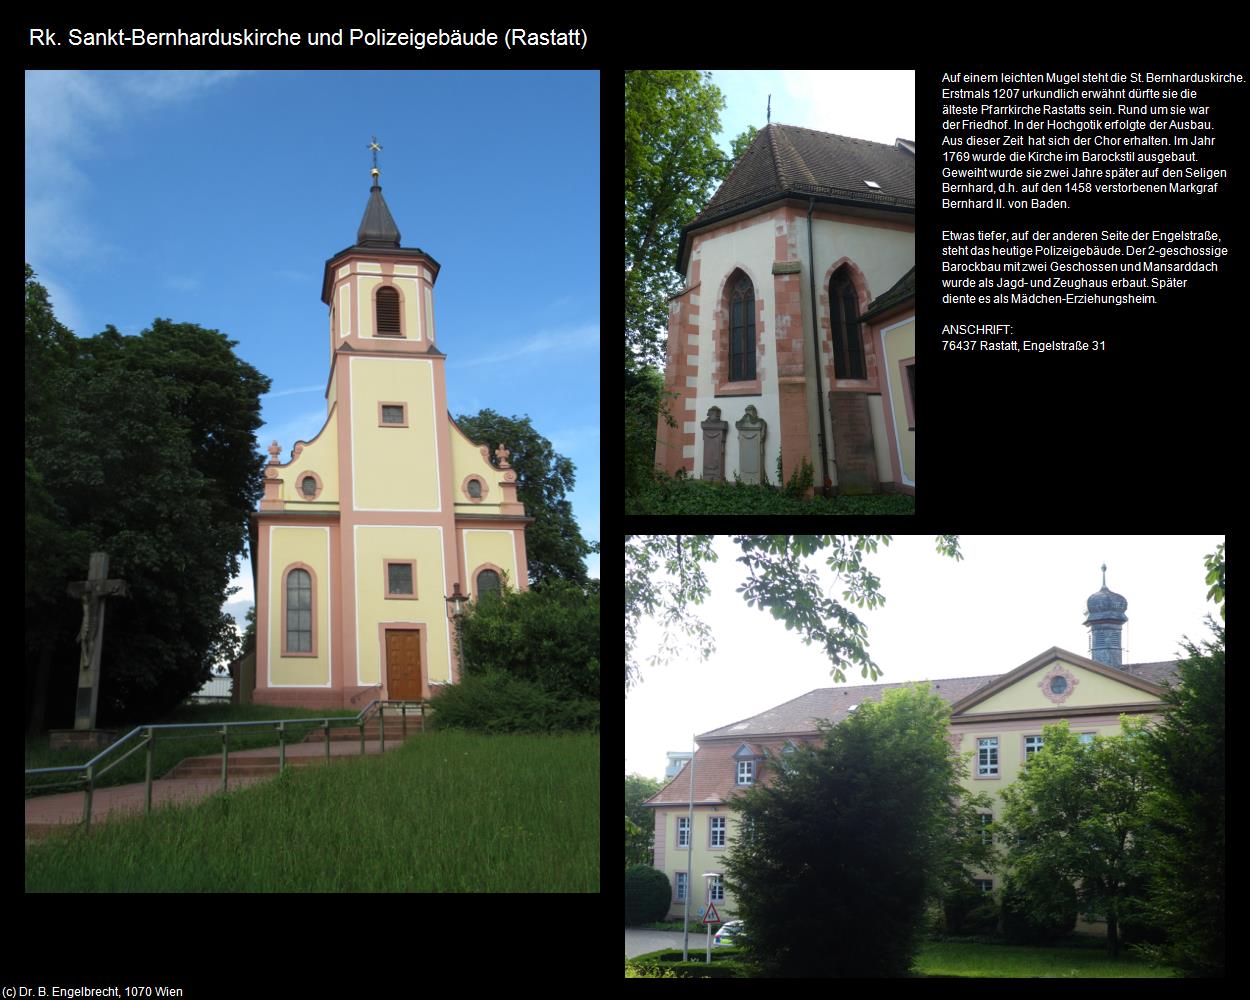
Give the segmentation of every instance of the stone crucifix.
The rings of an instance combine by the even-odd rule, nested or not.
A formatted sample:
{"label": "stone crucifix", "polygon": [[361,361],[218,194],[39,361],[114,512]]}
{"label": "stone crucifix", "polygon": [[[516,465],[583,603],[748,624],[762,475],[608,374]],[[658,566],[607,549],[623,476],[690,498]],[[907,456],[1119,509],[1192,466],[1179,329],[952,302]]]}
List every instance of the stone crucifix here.
{"label": "stone crucifix", "polygon": [[120,579],[108,579],[108,554],[97,552],[90,555],[88,580],[68,584],[68,595],[82,600],[83,618],[78,638],[81,645],[78,690],[75,717],[75,730],[91,730],[95,728],[98,697],[98,684],[104,621],[104,600],[109,597],[128,596],[127,583]]}

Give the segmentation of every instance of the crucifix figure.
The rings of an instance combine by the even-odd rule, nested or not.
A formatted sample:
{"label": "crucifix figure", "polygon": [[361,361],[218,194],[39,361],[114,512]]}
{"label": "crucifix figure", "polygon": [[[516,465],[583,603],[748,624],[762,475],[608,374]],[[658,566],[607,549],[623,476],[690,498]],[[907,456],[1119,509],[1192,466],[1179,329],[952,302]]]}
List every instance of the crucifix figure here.
{"label": "crucifix figure", "polygon": [[113,596],[128,596],[128,589],[125,580],[108,580],[108,556],[104,553],[91,553],[88,580],[68,584],[68,595],[81,599],[83,607],[83,621],[77,638],[81,645],[78,691],[75,718],[75,730],[91,730],[95,728],[98,693],[98,682],[104,619],[104,599]]}

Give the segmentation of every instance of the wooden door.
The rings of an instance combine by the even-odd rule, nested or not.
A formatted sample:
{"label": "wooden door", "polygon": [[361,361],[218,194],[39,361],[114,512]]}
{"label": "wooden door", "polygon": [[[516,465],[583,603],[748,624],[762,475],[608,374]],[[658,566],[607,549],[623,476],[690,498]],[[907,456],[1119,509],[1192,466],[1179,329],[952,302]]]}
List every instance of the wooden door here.
{"label": "wooden door", "polygon": [[389,699],[419,701],[422,697],[422,684],[420,658],[419,631],[415,630],[386,630],[386,643],[387,686]]}

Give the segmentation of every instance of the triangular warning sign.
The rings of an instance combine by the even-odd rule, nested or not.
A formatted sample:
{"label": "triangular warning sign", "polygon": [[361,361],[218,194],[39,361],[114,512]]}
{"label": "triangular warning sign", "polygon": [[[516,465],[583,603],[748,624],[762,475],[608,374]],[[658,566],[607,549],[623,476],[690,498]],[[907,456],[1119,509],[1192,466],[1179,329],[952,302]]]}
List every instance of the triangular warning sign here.
{"label": "triangular warning sign", "polygon": [[715,909],[714,904],[710,903],[702,921],[705,925],[708,924],[718,922],[722,922]]}

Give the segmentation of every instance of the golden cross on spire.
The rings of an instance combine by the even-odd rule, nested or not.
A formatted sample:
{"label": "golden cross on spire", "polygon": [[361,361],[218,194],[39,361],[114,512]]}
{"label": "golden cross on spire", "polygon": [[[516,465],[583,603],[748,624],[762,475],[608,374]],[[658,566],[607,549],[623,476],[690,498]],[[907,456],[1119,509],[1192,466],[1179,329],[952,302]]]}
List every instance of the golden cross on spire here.
{"label": "golden cross on spire", "polygon": [[377,162],[377,153],[383,148],[377,143],[376,135],[371,137],[372,141],[368,148],[372,151],[373,157],[373,166],[371,172],[376,184],[379,173]]}

